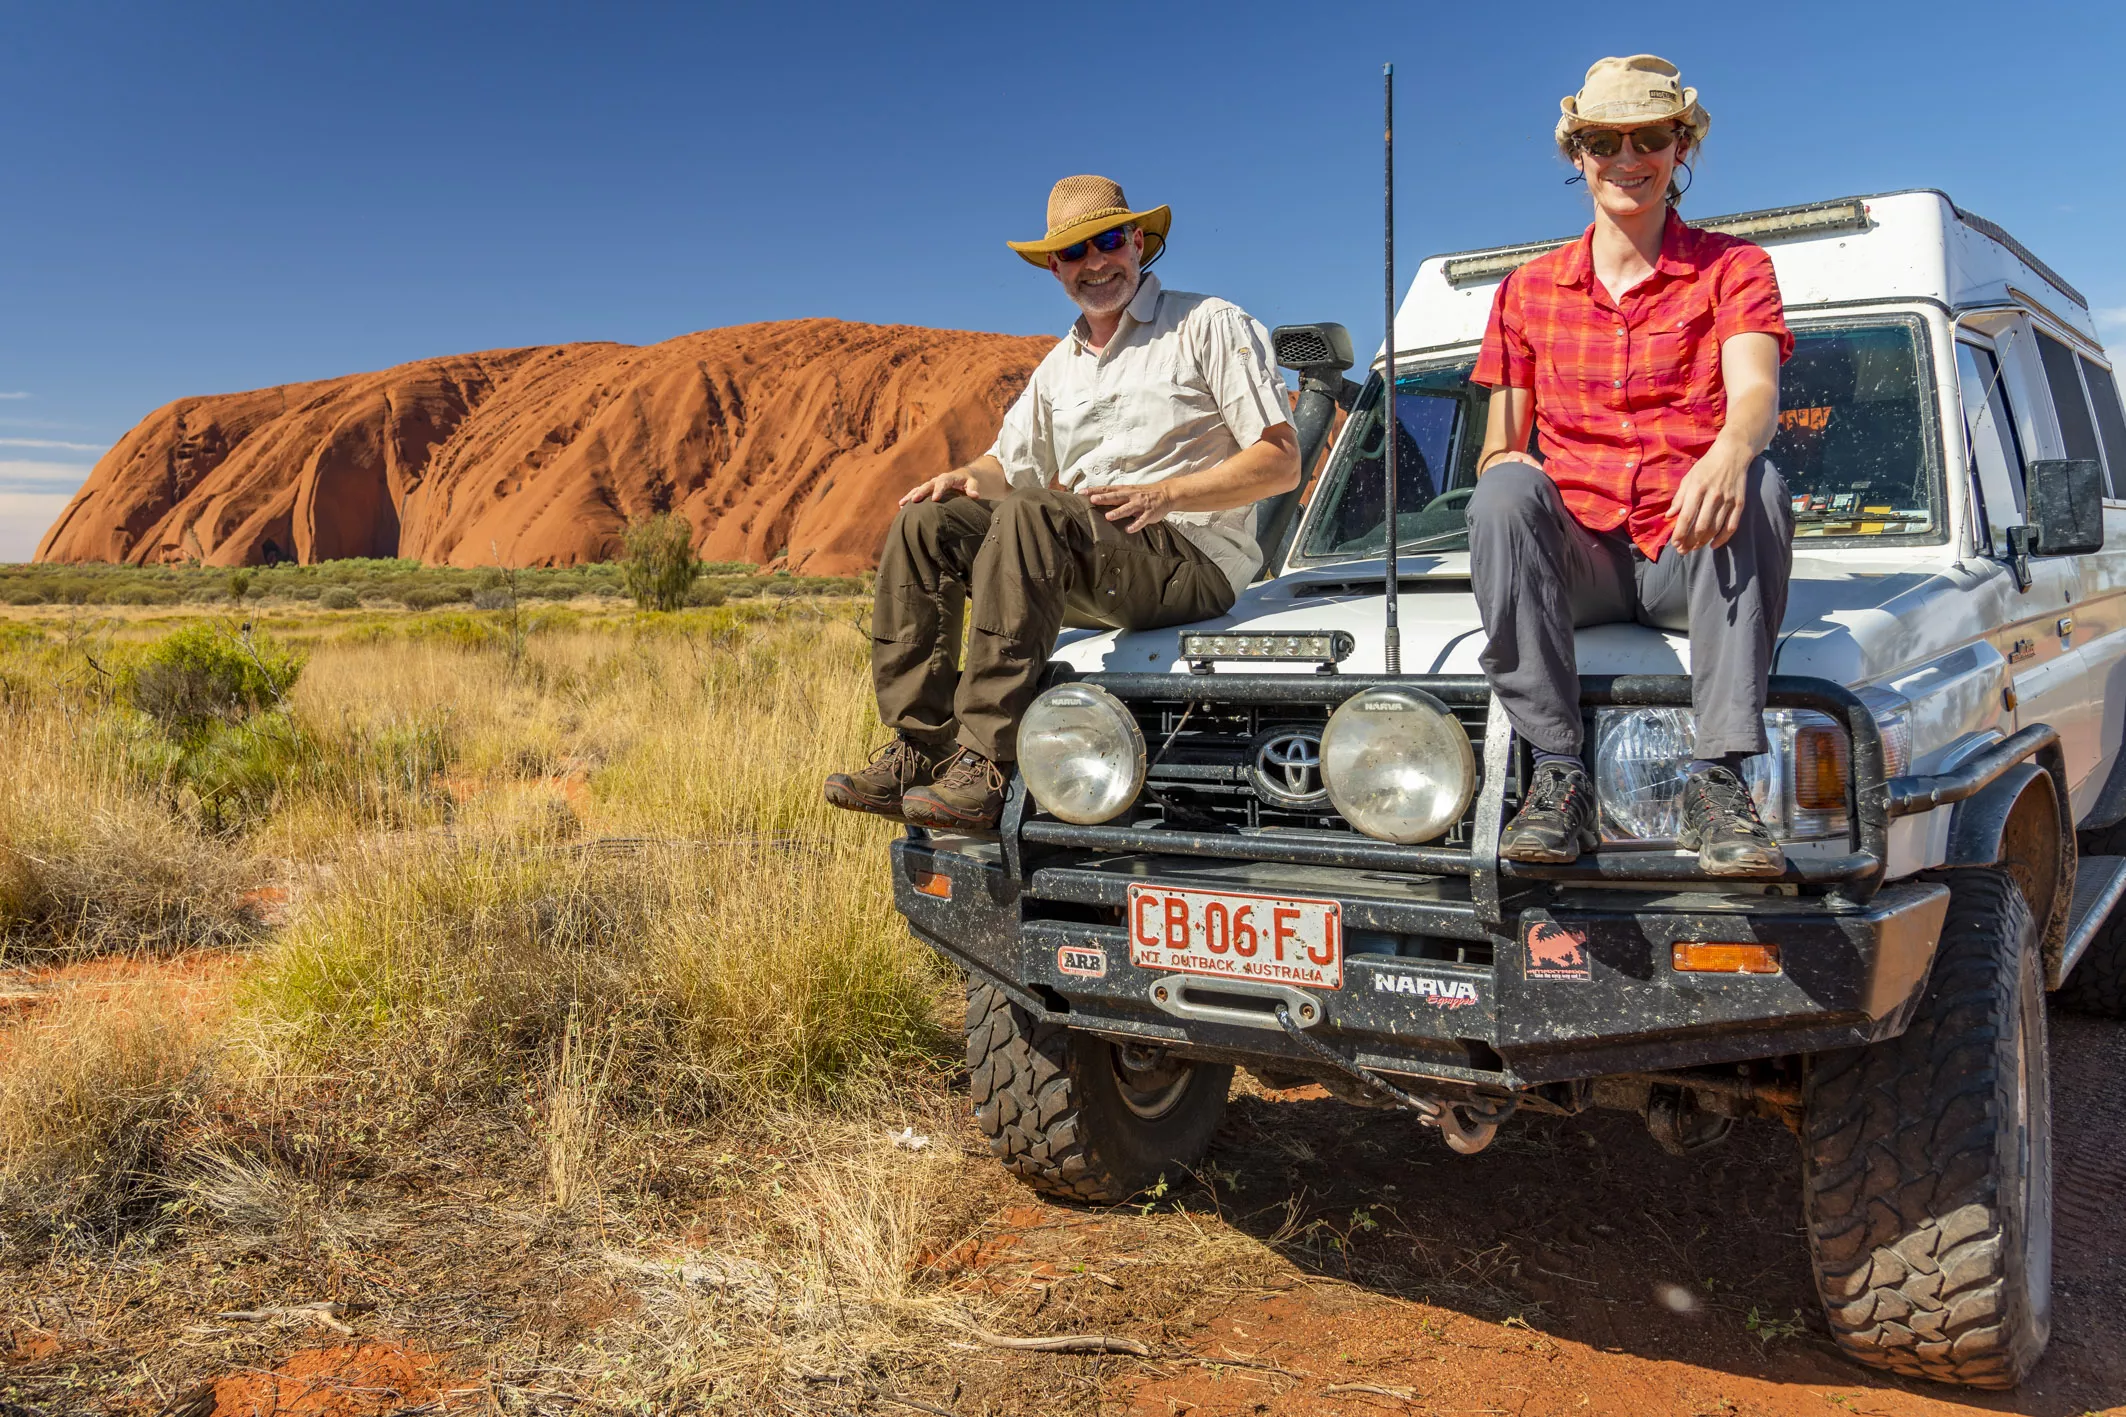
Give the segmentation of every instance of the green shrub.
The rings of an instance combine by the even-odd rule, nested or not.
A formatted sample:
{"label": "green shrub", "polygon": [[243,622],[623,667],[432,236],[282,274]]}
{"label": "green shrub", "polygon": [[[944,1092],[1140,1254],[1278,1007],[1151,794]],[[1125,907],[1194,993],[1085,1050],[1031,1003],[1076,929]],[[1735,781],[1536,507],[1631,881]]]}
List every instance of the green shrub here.
{"label": "green shrub", "polygon": [[252,590],[253,578],[252,573],[242,568],[231,572],[228,578],[227,585],[230,598],[240,604]]}
{"label": "green shrub", "polygon": [[641,610],[673,611],[683,606],[701,565],[692,545],[692,527],[682,515],[666,513],[630,522],[624,535],[623,584]]}
{"label": "green shrub", "polygon": [[757,569],[752,563],[737,561],[702,563],[701,574],[715,576],[754,575]]}
{"label": "green shrub", "polygon": [[317,598],[320,608],[331,610],[351,610],[359,608],[361,602],[359,594],[347,585],[332,585],[320,591]]}
{"label": "green shrub", "polygon": [[407,609],[417,611],[429,610],[441,605],[467,602],[473,598],[471,588],[460,585],[415,585],[400,592],[399,599]]}
{"label": "green shrub", "polygon": [[155,642],[121,670],[118,683],[119,697],[176,740],[200,739],[212,725],[238,722],[265,708],[280,704],[301,673],[303,657],[265,640],[250,644],[215,626],[199,624],[180,629]]}
{"label": "green shrub", "polygon": [[705,579],[696,582],[690,589],[686,597],[685,604],[691,608],[701,608],[719,606],[725,602],[726,596],[724,588],[720,585]]}

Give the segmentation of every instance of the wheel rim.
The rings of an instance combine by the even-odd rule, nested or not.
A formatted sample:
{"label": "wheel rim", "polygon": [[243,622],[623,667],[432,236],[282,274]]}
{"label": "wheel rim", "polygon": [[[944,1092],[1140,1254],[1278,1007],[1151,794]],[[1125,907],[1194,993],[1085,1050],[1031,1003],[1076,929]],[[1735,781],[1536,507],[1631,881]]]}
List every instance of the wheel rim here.
{"label": "wheel rim", "polygon": [[1193,1064],[1163,1056],[1150,1067],[1132,1067],[1122,1047],[1110,1045],[1110,1055],[1119,1096],[1127,1109],[1139,1118],[1149,1121],[1161,1119],[1180,1104],[1194,1073]]}
{"label": "wheel rim", "polygon": [[2020,1113],[2017,1138],[2024,1234],[2023,1278],[2028,1314],[2039,1333],[2049,1330],[2053,1229],[2049,1112],[2049,1080],[2043,1070],[2047,1062],[2045,999],[2042,982],[2025,976],[2016,1048],[2017,1090]]}

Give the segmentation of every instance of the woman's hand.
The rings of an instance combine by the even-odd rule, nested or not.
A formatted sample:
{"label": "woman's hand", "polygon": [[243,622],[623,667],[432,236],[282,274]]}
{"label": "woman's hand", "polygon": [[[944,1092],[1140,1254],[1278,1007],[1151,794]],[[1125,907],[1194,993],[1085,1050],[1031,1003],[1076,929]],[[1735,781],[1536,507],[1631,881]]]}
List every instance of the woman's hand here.
{"label": "woman's hand", "polygon": [[1671,503],[1667,516],[1673,521],[1672,541],[1680,554],[1724,545],[1739,528],[1746,496],[1748,475],[1753,456],[1745,452],[1735,452],[1717,441],[1704,458],[1700,459],[1683,479]]}
{"label": "woman's hand", "polygon": [[1107,487],[1089,493],[1086,499],[1096,506],[1111,509],[1106,512],[1107,520],[1126,523],[1122,528],[1125,532],[1134,533],[1165,519],[1173,507],[1174,496],[1164,481],[1140,485]]}

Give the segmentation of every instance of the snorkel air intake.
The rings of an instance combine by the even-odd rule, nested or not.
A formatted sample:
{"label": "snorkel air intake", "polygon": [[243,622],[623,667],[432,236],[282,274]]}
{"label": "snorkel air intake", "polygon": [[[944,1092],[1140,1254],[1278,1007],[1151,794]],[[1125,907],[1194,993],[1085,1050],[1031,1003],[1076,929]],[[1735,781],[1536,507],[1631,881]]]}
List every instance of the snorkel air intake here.
{"label": "snorkel air intake", "polygon": [[1282,564],[1297,526],[1300,502],[1334,421],[1335,409],[1351,410],[1361,389],[1343,375],[1355,362],[1351,336],[1340,323],[1278,326],[1270,335],[1276,363],[1300,375],[1300,391],[1293,415],[1301,470],[1296,487],[1268,501],[1257,537],[1266,554],[1261,576],[1268,577]]}

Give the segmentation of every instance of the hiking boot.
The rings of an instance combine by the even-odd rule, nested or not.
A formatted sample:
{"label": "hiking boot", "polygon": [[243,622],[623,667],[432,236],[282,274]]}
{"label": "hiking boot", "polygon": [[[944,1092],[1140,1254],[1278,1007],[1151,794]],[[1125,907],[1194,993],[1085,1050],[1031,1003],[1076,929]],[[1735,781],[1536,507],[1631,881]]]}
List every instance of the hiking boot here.
{"label": "hiking boot", "polygon": [[831,804],[848,810],[869,812],[898,819],[902,817],[904,795],[909,789],[926,785],[933,780],[943,754],[901,734],[874,753],[867,767],[855,773],[832,773],[825,781],[825,799]]}
{"label": "hiking boot", "polygon": [[940,766],[933,783],[907,792],[901,808],[906,821],[929,828],[948,830],[989,830],[997,826],[1005,795],[1006,775],[992,761],[964,746]]}
{"label": "hiking boot", "polygon": [[1521,808],[1500,834],[1499,855],[1518,862],[1569,863],[1598,844],[1595,791],[1589,774],[1581,764],[1549,761],[1538,764]]}
{"label": "hiking boot", "polygon": [[1714,767],[1686,775],[1682,791],[1683,815],[1679,839],[1681,846],[1698,851],[1701,867],[1709,874],[1724,876],[1779,876],[1786,866],[1783,850],[1762,822],[1748,786],[1730,769]]}

